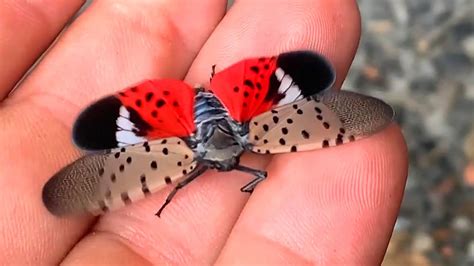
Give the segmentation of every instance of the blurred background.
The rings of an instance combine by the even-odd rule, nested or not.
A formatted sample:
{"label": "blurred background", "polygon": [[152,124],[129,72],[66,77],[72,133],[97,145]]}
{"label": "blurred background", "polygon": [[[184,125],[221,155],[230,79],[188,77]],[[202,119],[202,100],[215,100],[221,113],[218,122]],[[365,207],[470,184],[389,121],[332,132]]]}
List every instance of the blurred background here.
{"label": "blurred background", "polygon": [[403,203],[383,265],[474,265],[474,0],[358,0],[359,6],[362,15],[363,31],[359,50],[343,88],[358,91],[382,98],[394,106],[396,111],[396,119],[402,128],[409,148],[410,168]]}

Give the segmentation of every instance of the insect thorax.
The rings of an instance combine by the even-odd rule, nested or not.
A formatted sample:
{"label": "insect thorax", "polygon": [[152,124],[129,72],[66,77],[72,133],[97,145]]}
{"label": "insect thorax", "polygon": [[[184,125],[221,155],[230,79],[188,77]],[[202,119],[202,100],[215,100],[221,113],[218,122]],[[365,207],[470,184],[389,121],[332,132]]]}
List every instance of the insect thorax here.
{"label": "insect thorax", "polygon": [[232,170],[238,162],[238,158],[245,149],[247,143],[248,127],[239,123],[230,117],[229,113],[215,95],[209,92],[202,91],[198,91],[195,97],[195,104],[194,108],[195,122],[197,130],[193,141],[195,144],[193,148],[196,158],[203,163],[220,170]]}

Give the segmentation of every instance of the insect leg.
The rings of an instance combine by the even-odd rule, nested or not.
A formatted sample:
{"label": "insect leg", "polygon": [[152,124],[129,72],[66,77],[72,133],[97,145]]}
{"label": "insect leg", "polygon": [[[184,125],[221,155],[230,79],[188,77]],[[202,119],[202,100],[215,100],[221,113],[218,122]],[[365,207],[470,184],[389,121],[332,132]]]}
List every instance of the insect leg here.
{"label": "insect leg", "polygon": [[267,176],[267,172],[265,171],[253,169],[245,166],[239,165],[238,165],[233,169],[240,171],[254,175],[256,177],[240,189],[243,192],[252,193],[257,184],[264,180]]}
{"label": "insect leg", "polygon": [[160,217],[162,212],[166,206],[170,203],[174,196],[176,195],[177,191],[181,189],[199,176],[207,170],[209,168],[206,166],[198,166],[195,171],[191,172],[186,178],[177,184],[174,188],[168,195],[165,201],[155,215],[159,217]]}

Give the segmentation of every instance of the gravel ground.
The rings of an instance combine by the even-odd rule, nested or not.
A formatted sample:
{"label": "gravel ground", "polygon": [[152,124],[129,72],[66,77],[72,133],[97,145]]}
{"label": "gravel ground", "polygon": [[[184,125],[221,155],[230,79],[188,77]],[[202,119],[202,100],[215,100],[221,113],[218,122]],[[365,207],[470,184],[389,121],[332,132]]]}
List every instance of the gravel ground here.
{"label": "gravel ground", "polygon": [[474,71],[474,0],[358,0],[363,22],[363,33],[359,51],[344,86],[384,99],[395,107],[397,121],[401,124],[410,152],[410,169],[403,204],[385,260],[383,265],[474,265]]}

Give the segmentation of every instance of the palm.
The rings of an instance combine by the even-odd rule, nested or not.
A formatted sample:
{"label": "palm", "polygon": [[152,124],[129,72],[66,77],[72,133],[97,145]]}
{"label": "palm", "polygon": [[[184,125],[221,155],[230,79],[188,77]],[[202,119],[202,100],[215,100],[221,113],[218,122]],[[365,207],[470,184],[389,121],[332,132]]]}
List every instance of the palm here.
{"label": "palm", "polygon": [[[152,261],[183,263],[222,261],[259,261],[276,262],[304,260],[330,262],[354,261],[379,262],[384,252],[399,205],[406,175],[406,158],[403,141],[397,128],[393,127],[367,140],[327,150],[273,157],[243,157],[245,165],[268,169],[270,178],[258,187],[251,199],[238,189],[252,177],[236,172],[220,174],[211,171],[181,192],[160,220],[153,215],[169,191],[165,190],[145,200],[104,216],[96,222],[87,217],[59,219],[50,215],[41,203],[41,188],[49,177],[62,166],[79,156],[70,139],[70,126],[81,108],[95,99],[146,78],[168,77],[183,78],[190,84],[207,83],[212,64],[227,65],[246,56],[275,54],[288,49],[315,49],[329,57],[336,67],[340,85],[350,64],[358,40],[357,15],[354,3],[327,1],[304,1],[294,4],[238,2],[222,21],[226,1],[217,0],[195,1],[182,0],[178,1],[138,1],[132,5],[126,1],[98,1],[69,28],[25,82],[0,105],[0,146],[4,152],[0,153],[0,195],[3,212],[0,221],[1,246],[5,256],[0,261],[57,263],[75,246],[68,260],[122,262],[139,257]],[[77,4],[58,4],[56,12],[47,12],[51,26],[41,28],[42,35],[25,26],[25,34],[11,34],[16,41],[32,47],[24,54],[4,52],[14,48],[5,38],[0,40],[0,52],[6,63],[2,69],[13,69],[0,76],[0,98],[9,91],[23,68],[36,56],[41,44],[47,44]],[[12,7],[0,5],[0,10],[17,19],[22,19],[18,12],[4,12]],[[90,226],[98,234],[86,234]],[[354,241],[358,241],[358,249],[354,250]],[[34,42],[24,36],[34,36]],[[9,34],[7,29],[0,34]]]}

